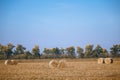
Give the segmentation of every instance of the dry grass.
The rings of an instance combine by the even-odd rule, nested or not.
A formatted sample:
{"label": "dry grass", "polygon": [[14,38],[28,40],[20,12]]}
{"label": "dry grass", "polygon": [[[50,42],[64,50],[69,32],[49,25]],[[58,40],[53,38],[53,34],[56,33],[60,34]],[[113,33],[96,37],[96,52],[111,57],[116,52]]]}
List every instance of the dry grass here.
{"label": "dry grass", "polygon": [[100,66],[97,62],[97,59],[89,60],[90,59],[85,60],[75,59],[71,59],[67,60],[68,67],[66,67],[62,69],[50,69],[48,65],[50,60],[36,60],[32,61],[23,60],[19,61],[18,65],[10,65],[6,66],[4,65],[4,61],[0,61],[0,80],[119,80],[120,78],[120,59],[116,61],[114,59],[114,63],[112,64],[106,65],[108,64],[102,64]]}

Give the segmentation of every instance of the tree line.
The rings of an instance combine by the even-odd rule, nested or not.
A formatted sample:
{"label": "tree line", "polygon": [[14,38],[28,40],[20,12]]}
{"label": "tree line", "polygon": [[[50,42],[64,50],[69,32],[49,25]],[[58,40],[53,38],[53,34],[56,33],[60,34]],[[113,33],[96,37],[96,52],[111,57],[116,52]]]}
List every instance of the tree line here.
{"label": "tree line", "polygon": [[76,47],[76,48],[73,46],[72,46],[65,48],[57,48],[59,47],[51,48],[44,48],[43,52],[40,52],[40,49],[38,45],[35,45],[32,49],[31,51],[26,50],[26,46],[25,48],[24,46],[20,44],[16,45],[16,46],[11,43],[6,44],[8,45],[4,45],[0,44],[0,59],[41,59],[45,58],[43,59],[50,58],[91,58],[106,57],[120,57],[120,44],[116,44],[114,45],[110,48],[110,52],[107,51],[107,49],[103,48],[99,45],[95,46],[95,49],[93,44],[92,46],[91,44],[85,46],[85,49],[84,49],[79,46]]}

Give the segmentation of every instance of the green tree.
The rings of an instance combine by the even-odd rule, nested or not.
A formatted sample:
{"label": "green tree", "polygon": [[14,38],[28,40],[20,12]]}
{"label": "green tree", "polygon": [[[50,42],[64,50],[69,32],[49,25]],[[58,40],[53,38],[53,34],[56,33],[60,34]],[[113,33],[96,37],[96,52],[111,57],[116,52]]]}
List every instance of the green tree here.
{"label": "green tree", "polygon": [[0,59],[5,59],[5,52],[6,48],[5,50],[6,47],[4,45],[0,44]]}
{"label": "green tree", "polygon": [[60,51],[58,47],[52,49],[54,54],[59,55],[60,53]]}
{"label": "green tree", "polygon": [[66,48],[66,52],[70,58],[75,58],[75,50],[74,46],[69,46],[71,47]]}
{"label": "green tree", "polygon": [[24,47],[20,44],[19,44],[16,46],[16,50],[14,52],[15,55],[20,54],[24,54],[24,51],[27,49]]}
{"label": "green tree", "polygon": [[7,46],[2,45],[2,47],[1,51],[4,58],[5,59],[7,59],[7,55],[6,54],[7,50]]}
{"label": "green tree", "polygon": [[93,45],[86,45],[85,50],[84,58],[85,57],[92,57],[93,49]]}
{"label": "green tree", "polygon": [[4,59],[9,59],[10,58],[12,53],[14,52],[12,50],[15,46],[11,43],[9,43],[5,46],[0,44],[0,54],[3,55],[4,55]]}
{"label": "green tree", "polygon": [[44,54],[49,54],[50,52],[51,51],[47,48],[44,48],[43,53]]}
{"label": "green tree", "polygon": [[25,59],[30,59],[32,57],[33,58],[31,53],[29,52],[31,51],[26,51],[24,52],[25,56]]}
{"label": "green tree", "polygon": [[64,50],[66,49],[62,48],[61,47],[60,52],[61,54],[65,54]]}
{"label": "green tree", "polygon": [[8,43],[6,47],[6,54],[8,60],[13,52],[12,50],[15,46],[11,43]]}
{"label": "green tree", "polygon": [[51,50],[47,48],[44,48],[43,53],[41,56],[43,58],[49,58],[53,57],[53,54],[51,54]]}
{"label": "green tree", "polygon": [[57,47],[53,49],[54,51],[55,56],[58,58],[60,57],[61,53],[60,54],[60,49]]}
{"label": "green tree", "polygon": [[60,52],[59,48],[55,47],[57,48],[50,48],[49,51],[49,56],[52,58],[58,58],[60,54]]}
{"label": "green tree", "polygon": [[97,45],[93,51],[92,57],[100,57],[100,53],[101,54],[103,49],[102,48],[100,45]]}
{"label": "green tree", "polygon": [[4,45],[0,44],[0,55],[4,54],[3,53],[3,46]]}
{"label": "green tree", "polygon": [[83,50],[84,51],[80,46],[77,46],[77,50],[78,56],[79,58],[83,58],[84,56]]}
{"label": "green tree", "polygon": [[101,56],[104,57],[108,57],[108,53],[107,49],[103,48],[102,47],[102,51]]}
{"label": "green tree", "polygon": [[38,45],[35,45],[33,49],[32,50],[32,54],[36,57],[40,58],[40,50]]}
{"label": "green tree", "polygon": [[113,45],[110,49],[110,52],[112,56],[120,56],[120,44],[115,44],[117,45]]}

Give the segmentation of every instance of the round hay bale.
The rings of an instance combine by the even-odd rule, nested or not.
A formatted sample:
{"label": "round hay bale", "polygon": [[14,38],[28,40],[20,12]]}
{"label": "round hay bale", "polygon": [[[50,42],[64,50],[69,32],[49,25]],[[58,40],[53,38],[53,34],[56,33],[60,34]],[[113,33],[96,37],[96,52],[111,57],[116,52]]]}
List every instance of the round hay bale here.
{"label": "round hay bale", "polygon": [[103,64],[104,62],[104,58],[98,58],[98,64]]}
{"label": "round hay bale", "polygon": [[65,68],[66,66],[66,60],[60,60],[58,66],[56,67],[61,68]]}
{"label": "round hay bale", "polygon": [[111,58],[105,58],[105,63],[108,64],[113,63],[113,59]]}
{"label": "round hay bale", "polygon": [[11,60],[11,65],[17,65],[17,61],[13,60]]}
{"label": "round hay bale", "polygon": [[57,60],[51,60],[49,63],[49,67],[52,68],[57,68],[58,62]]}
{"label": "round hay bale", "polygon": [[11,65],[11,60],[5,60],[5,65]]}

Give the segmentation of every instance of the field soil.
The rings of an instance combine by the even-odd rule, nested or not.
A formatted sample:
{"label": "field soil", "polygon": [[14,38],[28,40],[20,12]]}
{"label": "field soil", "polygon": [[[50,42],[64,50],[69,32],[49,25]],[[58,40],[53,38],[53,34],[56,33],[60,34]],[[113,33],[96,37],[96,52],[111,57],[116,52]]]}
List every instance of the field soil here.
{"label": "field soil", "polygon": [[[61,69],[55,68],[57,69],[52,69],[48,67],[49,61],[52,59],[46,59],[30,60],[16,60],[18,61],[18,65],[4,65],[5,60],[1,60],[0,63],[0,80],[120,80],[120,58],[114,59],[113,57],[114,62],[111,64],[99,64],[97,63],[97,59],[66,59],[67,62],[66,63],[67,67]],[[57,60],[59,60],[58,58]]]}

